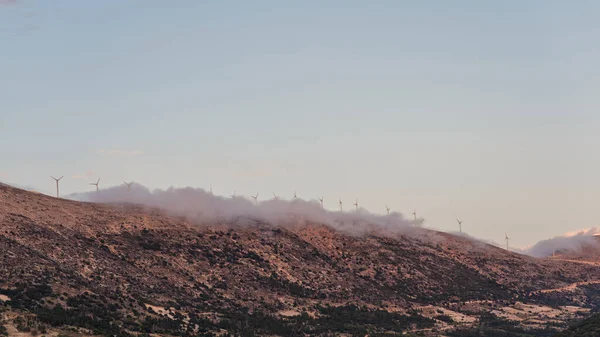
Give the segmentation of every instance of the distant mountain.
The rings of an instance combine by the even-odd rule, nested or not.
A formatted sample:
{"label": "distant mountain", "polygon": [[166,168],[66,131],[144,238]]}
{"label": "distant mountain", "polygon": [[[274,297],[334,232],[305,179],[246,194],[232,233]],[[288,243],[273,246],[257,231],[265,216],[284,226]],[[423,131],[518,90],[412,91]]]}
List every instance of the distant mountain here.
{"label": "distant mountain", "polygon": [[462,334],[484,329],[499,331],[520,331],[520,336],[549,334],[566,326],[569,319],[588,316],[589,308],[600,303],[599,289],[600,269],[590,264],[534,258],[513,253],[468,238],[417,228],[401,235],[374,228],[365,235],[351,235],[318,223],[276,226],[249,219],[242,225],[227,221],[198,227],[179,217],[170,217],[158,210],[130,204],[101,204],[70,201],[0,185],[0,304],[2,322],[7,332],[28,331],[82,335],[130,336],[153,334],[163,336],[263,336],[366,335],[414,333],[433,336]]}

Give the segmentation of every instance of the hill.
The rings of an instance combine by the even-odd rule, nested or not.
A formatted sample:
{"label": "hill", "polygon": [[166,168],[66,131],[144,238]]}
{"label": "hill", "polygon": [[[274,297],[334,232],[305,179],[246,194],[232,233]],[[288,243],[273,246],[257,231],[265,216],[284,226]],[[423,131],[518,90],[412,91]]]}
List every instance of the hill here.
{"label": "hill", "polygon": [[595,337],[600,335],[600,314],[596,314],[592,316],[574,324],[570,327],[564,331],[555,335],[555,337]]}
{"label": "hill", "polygon": [[469,239],[420,228],[394,233],[374,228],[365,235],[348,234],[317,223],[280,226],[255,221],[237,226],[235,221],[198,226],[182,218],[168,216],[159,210],[128,204],[85,203],[55,198],[0,185],[0,299],[3,323],[7,331],[30,330],[52,334],[86,334],[127,336],[149,334],[186,336],[211,335],[270,335],[293,336],[342,334],[371,335],[410,332],[435,336],[445,333],[458,333],[496,324],[504,331],[519,329],[534,334],[558,330],[575,317],[582,317],[599,302],[597,283],[600,279],[600,270],[588,264],[534,258],[513,253]]}

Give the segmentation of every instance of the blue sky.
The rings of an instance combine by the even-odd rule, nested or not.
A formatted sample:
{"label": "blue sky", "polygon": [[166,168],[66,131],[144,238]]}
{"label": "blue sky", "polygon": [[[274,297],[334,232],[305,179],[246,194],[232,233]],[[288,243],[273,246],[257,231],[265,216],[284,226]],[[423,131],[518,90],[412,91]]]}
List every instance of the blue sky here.
{"label": "blue sky", "polygon": [[88,190],[98,175],[104,187],[131,179],[153,188],[176,186],[209,187],[219,194],[251,194],[291,196],[295,188],[303,199],[325,196],[325,205],[334,210],[339,195],[349,205],[355,198],[370,211],[385,213],[384,203],[408,214],[414,207],[432,228],[456,230],[456,216],[464,219],[464,229],[474,236],[501,242],[506,230],[521,247],[543,238],[598,224],[600,122],[598,88],[600,83],[599,4],[594,1],[513,1],[491,2],[461,1],[342,1],[285,3],[280,1],[222,1],[218,2],[133,0],[77,1],[1,0],[0,9],[0,180],[53,192],[54,184],[48,175],[66,175],[60,186],[63,193]]}

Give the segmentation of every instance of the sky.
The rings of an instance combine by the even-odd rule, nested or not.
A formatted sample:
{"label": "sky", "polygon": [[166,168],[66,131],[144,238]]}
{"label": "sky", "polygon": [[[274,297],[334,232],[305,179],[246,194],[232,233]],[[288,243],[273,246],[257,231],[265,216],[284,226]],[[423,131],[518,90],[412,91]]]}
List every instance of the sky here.
{"label": "sky", "polygon": [[0,180],[52,194],[56,185],[49,175],[62,176],[61,194],[92,190],[90,183],[101,177],[100,188],[132,180],[151,188],[211,186],[216,194],[228,194],[292,197],[294,189],[304,200],[324,196],[326,208],[337,209],[339,197],[349,209],[355,200],[374,213],[385,213],[385,205],[409,215],[415,209],[428,227],[446,231],[457,231],[456,217],[464,221],[463,229],[473,236],[502,243],[506,231],[515,246],[527,246],[543,238],[598,225],[600,218],[597,202],[600,189],[600,103],[597,92],[600,82],[600,47],[596,42],[600,32],[600,3],[593,1],[372,1],[259,1],[57,0],[0,0]]}

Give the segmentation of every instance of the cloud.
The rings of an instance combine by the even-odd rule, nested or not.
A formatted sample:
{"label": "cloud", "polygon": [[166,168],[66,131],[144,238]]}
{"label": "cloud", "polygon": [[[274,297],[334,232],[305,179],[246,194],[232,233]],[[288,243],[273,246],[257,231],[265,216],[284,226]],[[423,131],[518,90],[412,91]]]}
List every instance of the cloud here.
{"label": "cloud", "polygon": [[587,247],[596,247],[600,248],[599,240],[596,239],[596,235],[600,234],[600,228],[588,228],[566,233],[563,235],[548,239],[542,240],[530,247],[523,249],[524,253],[536,257],[545,257],[552,256],[553,252],[573,252],[575,253],[580,252]]}
{"label": "cloud", "polygon": [[252,200],[243,197],[229,198],[214,195],[202,189],[192,188],[170,188],[166,190],[157,190],[151,191],[142,185],[134,184],[129,192],[125,184],[94,192],[74,194],[67,197],[75,200],[111,203],[134,203],[152,207],[157,207],[173,215],[186,217],[189,221],[199,224],[230,223],[240,225],[260,222],[275,225],[325,224],[333,228],[353,234],[360,234],[376,230],[384,230],[396,233],[407,233],[419,229],[423,223],[423,219],[413,220],[406,218],[403,214],[396,212],[384,216],[371,213],[365,210],[342,212],[323,209],[317,200],[307,200],[296,199],[291,201],[281,200],[269,200],[261,201],[257,204]]}
{"label": "cloud", "polygon": [[598,228],[593,227],[591,228],[587,228],[569,232],[565,233],[563,236],[567,237],[582,236],[591,236],[595,235],[600,234],[600,229]]}
{"label": "cloud", "polygon": [[142,151],[136,150],[115,149],[107,149],[109,150],[103,149],[99,149],[98,153],[106,155],[117,156],[136,156],[141,155],[144,153]]}

